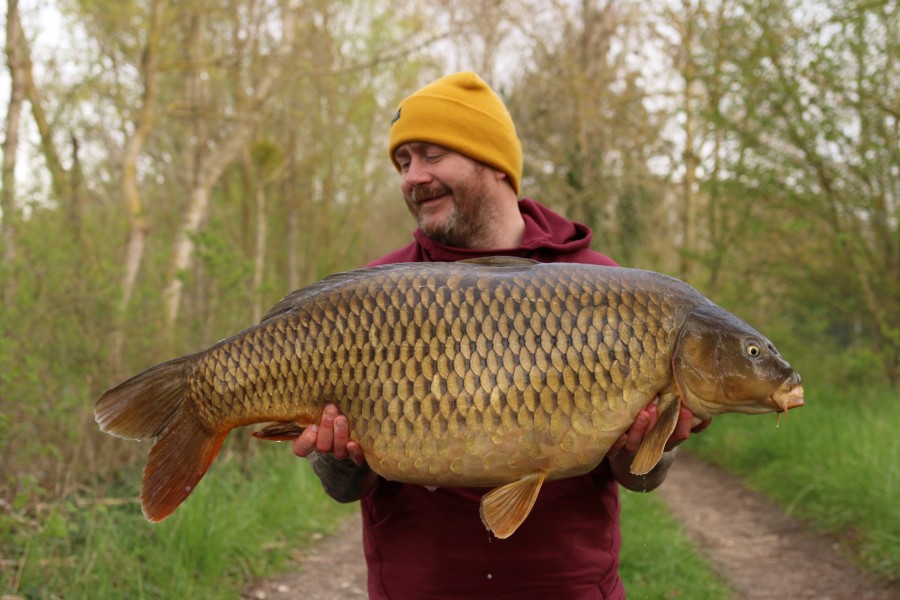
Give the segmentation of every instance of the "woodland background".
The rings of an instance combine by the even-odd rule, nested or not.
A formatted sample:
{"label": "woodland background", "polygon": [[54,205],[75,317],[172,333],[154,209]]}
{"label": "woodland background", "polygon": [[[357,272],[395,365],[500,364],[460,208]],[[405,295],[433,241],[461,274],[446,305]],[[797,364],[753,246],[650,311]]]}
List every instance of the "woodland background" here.
{"label": "woodland background", "polygon": [[343,0],[7,0],[4,15],[7,70],[0,79],[3,136],[0,217],[0,499],[7,514],[92,495],[143,457],[134,447],[97,432],[91,405],[108,386],[161,360],[202,348],[251,324],[288,292],[336,271],[357,267],[410,240],[411,227],[386,150],[389,122],[400,99],[424,83],[454,70],[474,69],[501,93],[516,121],[525,156],[524,193],[593,228],[594,247],[628,266],[658,270],[680,277],[766,332],[789,359],[797,356],[833,385],[900,386],[900,10],[888,0],[656,0],[647,2],[550,0]]}

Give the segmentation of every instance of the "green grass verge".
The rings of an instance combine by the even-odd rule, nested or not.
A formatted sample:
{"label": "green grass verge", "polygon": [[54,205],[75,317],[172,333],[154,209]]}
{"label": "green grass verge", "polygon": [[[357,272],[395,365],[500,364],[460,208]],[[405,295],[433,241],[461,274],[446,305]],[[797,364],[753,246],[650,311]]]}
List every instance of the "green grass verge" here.
{"label": "green grass verge", "polygon": [[[4,593],[24,598],[120,599],[163,598],[237,598],[245,582],[262,574],[276,572],[296,548],[308,544],[314,531],[329,531],[356,506],[342,506],[327,498],[305,461],[296,460],[285,445],[261,445],[247,458],[225,451],[193,494],[171,517],[159,525],[146,522],[136,502],[117,506],[90,505],[78,509],[74,504],[60,505],[41,517],[39,527],[23,527],[21,517],[0,516],[0,539],[6,560],[3,579]],[[129,494],[134,494],[139,484],[139,474],[128,481]]]}
{"label": "green grass verge", "polygon": [[623,541],[621,555],[620,575],[624,582],[629,599],[661,600],[683,598],[694,600],[722,600],[732,597],[728,586],[716,575],[706,559],[698,555],[678,524],[670,515],[661,499],[653,494],[642,494],[619,489],[622,503],[621,522]]}
{"label": "green grass verge", "polygon": [[897,391],[889,389],[826,389],[806,384],[806,406],[782,417],[777,429],[774,418],[728,415],[716,418],[707,431],[690,439],[687,446],[692,452],[743,476],[748,485],[767,494],[785,507],[787,511],[814,524],[819,529],[839,536],[845,549],[866,569],[886,579],[900,580],[900,414]]}

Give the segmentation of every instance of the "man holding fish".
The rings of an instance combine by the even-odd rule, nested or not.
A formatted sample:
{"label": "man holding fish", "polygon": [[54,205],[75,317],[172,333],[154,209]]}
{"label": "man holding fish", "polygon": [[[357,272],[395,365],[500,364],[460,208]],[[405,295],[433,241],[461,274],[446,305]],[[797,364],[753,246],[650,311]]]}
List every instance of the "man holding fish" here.
{"label": "man holding fish", "polygon": [[[692,429],[694,415],[682,404],[661,460],[645,475],[635,475],[629,470],[639,445],[659,419],[655,402],[644,408],[595,469],[584,475],[544,483],[527,519],[508,539],[497,539],[474,517],[488,488],[440,488],[433,490],[383,479],[367,466],[360,444],[350,439],[348,419],[330,404],[318,424],[308,427],[292,445],[297,456],[308,457],[328,494],[342,502],[361,501],[370,598],[523,598],[620,599],[626,596],[618,571],[620,545],[618,484],[635,491],[650,491],[662,483],[673,460],[676,446],[709,424],[709,418]],[[590,249],[591,231],[586,226],[569,221],[531,199],[518,199],[522,168],[521,145],[508,111],[499,97],[475,73],[458,73],[437,80],[404,99],[391,124],[389,154],[401,177],[401,192],[418,226],[412,243],[374,262],[370,266],[407,262],[457,261],[502,256],[539,261],[617,266],[611,259]]]}
{"label": "man holding fish", "polygon": [[418,224],[413,243],[375,262],[379,266],[333,275],[287,295],[258,323],[205,349],[152,366],[105,392],[94,406],[95,419],[102,431],[125,439],[154,440],[143,475],[140,507],[148,521],[161,522],[193,493],[233,429],[269,422],[253,436],[268,440],[294,439],[294,453],[309,457],[327,492],[341,501],[361,500],[371,598],[624,598],[617,562],[620,548],[618,486],[647,491],[660,484],[673,457],[671,450],[720,413],[767,414],[804,405],[801,377],[764,336],[684,282],[656,272],[618,267],[608,258],[589,249],[590,231],[527,199],[518,200],[522,152],[510,118],[500,99],[473,73],[442,78],[404,100],[391,128],[390,156],[401,174],[401,190]]}

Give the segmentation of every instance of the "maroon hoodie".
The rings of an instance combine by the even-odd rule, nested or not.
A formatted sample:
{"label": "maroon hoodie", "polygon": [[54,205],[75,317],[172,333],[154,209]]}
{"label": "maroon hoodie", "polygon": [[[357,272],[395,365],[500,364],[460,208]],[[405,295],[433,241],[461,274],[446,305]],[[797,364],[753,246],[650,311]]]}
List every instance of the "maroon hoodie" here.
{"label": "maroon hoodie", "polygon": [[[620,538],[618,489],[605,459],[593,472],[583,476],[545,483],[528,518],[512,536],[504,540],[495,538],[482,524],[478,514],[481,496],[489,490],[481,488],[442,488],[431,492],[424,487],[381,480],[375,490],[361,500],[364,546],[368,569],[368,591],[370,599],[532,599],[565,598],[569,600],[625,599],[625,592],[618,574]],[[526,226],[521,247],[492,250],[464,250],[437,243],[416,229],[414,242],[373,262],[369,266],[407,262],[452,261],[494,255],[525,257],[542,262],[573,262],[616,266],[613,260],[590,249],[591,229],[567,220],[534,201],[523,198],[519,204]]]}
{"label": "maroon hoodie", "polygon": [[592,232],[586,225],[572,222],[531,199],[521,199],[518,205],[525,222],[525,230],[521,245],[515,248],[497,249],[463,249],[444,245],[429,238],[418,228],[414,233],[414,242],[372,262],[368,266],[372,266],[405,262],[449,262],[495,255],[522,257],[542,262],[555,262],[578,263],[618,266],[611,258],[590,249]]}

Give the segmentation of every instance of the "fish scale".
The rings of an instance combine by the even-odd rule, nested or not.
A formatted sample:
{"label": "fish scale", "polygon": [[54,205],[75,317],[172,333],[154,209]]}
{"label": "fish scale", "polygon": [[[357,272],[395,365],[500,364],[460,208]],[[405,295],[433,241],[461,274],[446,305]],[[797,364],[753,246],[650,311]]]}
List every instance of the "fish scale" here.
{"label": "fish scale", "polygon": [[[331,286],[315,301],[260,325],[256,334],[222,344],[196,367],[194,377],[213,382],[212,389],[221,389],[223,383],[242,381],[249,395],[234,387],[217,402],[218,414],[210,412],[205,419],[243,425],[259,404],[274,408],[281,419],[302,418],[303,406],[334,402],[351,420],[351,436],[363,445],[371,465],[388,479],[433,479],[432,467],[409,473],[408,453],[433,454],[435,445],[423,442],[425,435],[452,435],[445,416],[457,412],[465,425],[453,427],[460,439],[449,438],[443,456],[470,455],[469,466],[499,438],[488,434],[520,423],[519,409],[532,412],[524,421],[531,424],[542,446],[563,448],[564,455],[554,458],[562,477],[585,468],[582,446],[595,447],[594,463],[602,457],[601,431],[584,426],[594,409],[615,411],[624,401],[624,387],[631,371],[645,373],[631,384],[644,392],[634,397],[649,401],[654,375],[664,376],[669,368],[655,344],[645,352],[635,332],[674,328],[665,323],[645,323],[628,306],[629,301],[647,304],[651,294],[627,296],[621,277],[610,277],[602,294],[596,292],[596,282],[584,277],[594,271],[578,266],[552,268],[542,277],[503,276],[509,267],[496,267],[474,276],[471,267],[441,265],[444,281],[401,269],[387,269],[364,287],[353,281]],[[315,339],[314,348],[302,351],[299,368],[281,389],[258,384],[270,376],[270,364],[252,349],[268,348],[271,362],[290,354],[289,338]],[[497,485],[511,476],[493,464],[476,478],[480,485]],[[525,402],[510,402],[491,391],[515,381]],[[450,463],[441,485],[471,484],[472,472],[456,473]],[[388,402],[388,413],[377,419],[360,409],[365,403]],[[668,295],[685,307],[704,301],[699,294]],[[435,348],[430,357],[438,360],[436,372],[423,364],[423,347]],[[433,329],[424,325],[439,316],[446,327]],[[585,365],[576,379],[570,365],[576,361]],[[521,465],[523,456],[513,450],[508,460]],[[509,332],[495,345],[492,330]],[[314,421],[320,415],[310,410],[303,422]],[[582,414],[576,427],[571,420],[574,409]],[[657,277],[644,275],[651,287]],[[604,394],[591,393],[597,383]],[[200,386],[206,398],[211,386]],[[580,355],[567,350],[581,346]],[[657,282],[671,288],[670,279]]]}
{"label": "fish scale", "polygon": [[[257,325],[196,354],[158,365],[105,393],[94,411],[102,430],[125,437],[157,439],[144,474],[143,508],[148,519],[161,520],[186,498],[211,463],[228,432],[235,427],[264,422],[318,423],[326,404],[333,403],[348,417],[351,438],[360,444],[370,467],[385,478],[431,486],[495,486],[482,505],[482,519],[500,538],[511,534],[526,515],[543,481],[590,472],[651,399],[660,397],[660,412],[673,425],[681,402],[702,417],[717,411],[751,411],[728,400],[695,394],[720,374],[718,353],[705,348],[731,330],[768,349],[766,339],[681,281],[650,271],[571,264],[542,265],[519,259],[487,259],[478,263],[421,263],[385,266],[336,275],[287,296]],[[757,369],[747,381],[760,382],[753,411],[766,412],[803,404],[799,378],[772,348],[769,371]],[[669,433],[650,434],[631,467],[647,472],[658,459]],[[264,429],[258,436],[276,439],[288,426]],[[726,358],[742,349],[728,349]]]}

